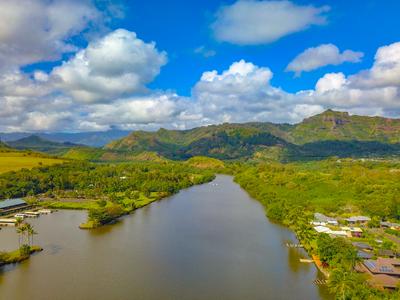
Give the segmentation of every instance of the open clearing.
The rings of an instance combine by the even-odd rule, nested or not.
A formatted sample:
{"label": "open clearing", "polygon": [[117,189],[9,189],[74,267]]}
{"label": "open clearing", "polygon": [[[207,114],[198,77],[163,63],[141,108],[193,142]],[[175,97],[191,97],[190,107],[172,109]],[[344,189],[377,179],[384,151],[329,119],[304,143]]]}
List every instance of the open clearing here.
{"label": "open clearing", "polygon": [[64,162],[62,159],[53,158],[41,157],[37,155],[32,155],[28,153],[12,152],[6,152],[4,153],[0,153],[0,174],[11,171],[16,171],[25,168],[32,169],[30,168],[41,166],[51,165]]}

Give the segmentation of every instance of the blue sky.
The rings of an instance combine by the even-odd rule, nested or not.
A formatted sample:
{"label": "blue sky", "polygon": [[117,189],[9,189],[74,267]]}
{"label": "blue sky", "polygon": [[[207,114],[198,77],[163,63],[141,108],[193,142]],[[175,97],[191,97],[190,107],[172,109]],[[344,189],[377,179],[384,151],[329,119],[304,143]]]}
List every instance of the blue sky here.
{"label": "blue sky", "polygon": [[399,1],[365,1],[248,0],[223,1],[95,0],[22,0],[18,3],[12,0],[5,0],[0,3],[0,105],[4,108],[0,114],[0,131],[71,131],[104,130],[114,127],[129,129],[185,128],[227,122],[267,121],[296,123],[309,116],[330,108],[358,114],[400,117],[400,32]]}
{"label": "blue sky", "polygon": [[[273,85],[282,87],[286,90],[294,92],[298,90],[312,88],[320,77],[327,72],[341,71],[346,74],[370,67],[377,48],[400,40],[400,19],[398,15],[400,8],[400,3],[394,0],[386,1],[384,6],[381,1],[365,0],[347,1],[343,0],[329,1],[292,1],[299,4],[322,6],[327,5],[332,7],[327,15],[328,21],[326,25],[313,27],[309,29],[283,37],[279,40],[270,44],[243,46],[233,45],[229,43],[216,41],[210,26],[214,18],[215,13],[221,5],[229,5],[236,1],[167,1],[150,0],[146,1],[127,1],[123,2],[126,6],[126,18],[116,22],[112,26],[125,28],[136,32],[138,36],[147,41],[156,41],[158,48],[167,51],[169,55],[169,62],[151,85],[156,88],[177,90],[180,94],[189,95],[191,89],[205,70],[225,70],[234,61],[244,59],[261,66],[268,66],[274,73]],[[341,49],[352,49],[366,53],[364,59],[359,64],[345,64],[338,66],[328,66],[312,72],[307,73],[293,81],[293,73],[283,71],[287,65],[297,54],[301,53],[304,49],[326,43],[333,43]],[[193,50],[203,45],[208,49],[216,51],[216,56],[207,58],[195,54]]]}

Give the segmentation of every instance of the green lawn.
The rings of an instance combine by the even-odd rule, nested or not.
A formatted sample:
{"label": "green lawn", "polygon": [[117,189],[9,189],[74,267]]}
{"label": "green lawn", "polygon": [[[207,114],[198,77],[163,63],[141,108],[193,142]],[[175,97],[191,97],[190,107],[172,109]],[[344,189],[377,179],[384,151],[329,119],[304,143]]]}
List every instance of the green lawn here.
{"label": "green lawn", "polygon": [[43,157],[39,155],[21,152],[5,152],[0,154],[0,174],[5,173],[11,171],[17,171],[24,168],[30,169],[34,167],[50,165],[65,162],[61,159],[53,158]]}

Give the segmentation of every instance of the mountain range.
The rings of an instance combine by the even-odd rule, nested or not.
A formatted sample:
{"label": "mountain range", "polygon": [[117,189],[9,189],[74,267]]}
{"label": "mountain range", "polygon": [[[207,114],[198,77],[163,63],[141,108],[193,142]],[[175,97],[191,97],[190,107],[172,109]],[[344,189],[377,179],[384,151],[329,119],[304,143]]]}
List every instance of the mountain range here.
{"label": "mountain range", "polygon": [[[110,142],[103,147],[96,148],[68,143],[60,143],[50,142],[38,137],[31,137],[8,143],[12,147],[20,149],[30,149],[50,153],[60,153],[69,158],[99,161],[121,161],[141,159],[149,160],[168,159],[186,159],[196,156],[207,156],[225,160],[240,159],[275,160],[285,161],[319,159],[332,156],[345,157],[383,157],[400,155],[400,119],[351,115],[346,112],[328,110],[320,114],[308,118],[297,124],[280,124],[256,122],[252,123],[211,125],[185,130],[168,130],[162,128],[155,132],[141,131],[133,131],[124,137]],[[88,145],[87,141],[83,140],[83,144]]]}
{"label": "mountain range", "polygon": [[223,159],[254,158],[254,157],[284,160],[309,159],[317,159],[332,156],[346,157],[351,156],[355,157],[396,155],[400,154],[400,119],[395,119],[350,115],[346,112],[328,110],[320,114],[308,118],[297,124],[251,123],[214,125],[186,130],[171,130],[161,129],[155,132],[136,131],[121,139],[111,142],[103,148],[110,151],[137,153],[148,151],[155,152],[170,159],[184,159],[199,155],[208,156]]}
{"label": "mountain range", "polygon": [[[60,132],[46,133],[35,133],[34,135],[46,140],[56,142],[62,143],[67,142],[77,144],[85,145],[93,147],[101,147],[112,141],[116,139],[122,138],[131,132],[122,130],[113,129],[108,131],[83,132],[71,133]],[[0,140],[4,142],[10,142],[29,137],[33,134],[32,133],[22,132],[12,132],[10,133],[0,133]]]}

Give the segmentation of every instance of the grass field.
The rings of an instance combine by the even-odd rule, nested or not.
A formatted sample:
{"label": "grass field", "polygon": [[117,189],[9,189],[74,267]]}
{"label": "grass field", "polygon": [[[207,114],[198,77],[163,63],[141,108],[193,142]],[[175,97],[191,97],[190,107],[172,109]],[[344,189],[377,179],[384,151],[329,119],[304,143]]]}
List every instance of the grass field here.
{"label": "grass field", "polygon": [[40,155],[32,154],[21,152],[5,152],[0,154],[0,174],[11,171],[16,171],[25,168],[29,169],[34,167],[57,164],[58,163],[62,163],[63,161],[62,159],[42,157]]}

